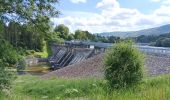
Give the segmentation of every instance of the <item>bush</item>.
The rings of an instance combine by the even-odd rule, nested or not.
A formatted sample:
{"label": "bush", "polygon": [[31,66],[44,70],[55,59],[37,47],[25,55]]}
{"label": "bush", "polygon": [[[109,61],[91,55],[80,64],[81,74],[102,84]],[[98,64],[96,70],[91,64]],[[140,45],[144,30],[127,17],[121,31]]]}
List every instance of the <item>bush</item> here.
{"label": "bush", "polygon": [[[11,83],[15,77],[14,76],[12,72],[6,70],[8,69],[5,67],[7,65],[3,63],[1,59],[0,61],[0,90],[5,89],[11,88],[10,87]],[[2,92],[1,90],[0,92]]]}
{"label": "bush", "polygon": [[105,67],[105,77],[109,84],[111,88],[125,88],[134,84],[136,84],[140,82],[143,76],[143,69],[142,69],[144,64],[143,61],[144,61],[143,56],[139,51],[139,50],[132,46],[133,44],[132,42],[124,43],[126,42],[121,42],[116,44],[107,50],[105,57],[104,63]]}
{"label": "bush", "polygon": [[14,77],[11,71],[10,67],[11,67],[16,64],[17,60],[18,62],[19,57],[16,52],[14,48],[9,43],[4,40],[0,39],[0,90],[4,88],[9,88],[11,84],[11,82],[14,78]]}
{"label": "bush", "polygon": [[25,70],[26,66],[27,66],[26,63],[25,58],[23,58],[19,60],[17,64],[17,71],[21,71]]}

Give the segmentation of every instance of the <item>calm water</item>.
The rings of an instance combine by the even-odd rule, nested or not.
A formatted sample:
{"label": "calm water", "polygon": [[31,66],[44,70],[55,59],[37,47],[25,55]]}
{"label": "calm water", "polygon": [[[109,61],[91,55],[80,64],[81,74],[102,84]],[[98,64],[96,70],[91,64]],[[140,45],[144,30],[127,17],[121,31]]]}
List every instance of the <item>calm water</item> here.
{"label": "calm water", "polygon": [[37,76],[42,75],[43,75],[50,72],[51,70],[50,71],[50,66],[48,64],[44,63],[39,63],[39,64],[34,66],[30,66],[25,69],[25,71],[21,71],[17,73],[20,75],[39,75]]}

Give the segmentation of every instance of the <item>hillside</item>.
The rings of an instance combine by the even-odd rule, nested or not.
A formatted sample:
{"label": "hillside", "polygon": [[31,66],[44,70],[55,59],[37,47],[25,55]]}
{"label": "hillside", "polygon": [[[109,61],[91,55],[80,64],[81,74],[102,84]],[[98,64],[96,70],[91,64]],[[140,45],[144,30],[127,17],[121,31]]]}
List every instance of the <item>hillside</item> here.
{"label": "hillside", "polygon": [[122,38],[131,37],[136,37],[142,35],[159,35],[167,33],[170,33],[170,24],[166,24],[168,25],[165,25],[158,27],[146,29],[137,31],[133,31],[121,32],[122,31],[114,32],[110,32],[96,33],[102,36],[117,36]]}

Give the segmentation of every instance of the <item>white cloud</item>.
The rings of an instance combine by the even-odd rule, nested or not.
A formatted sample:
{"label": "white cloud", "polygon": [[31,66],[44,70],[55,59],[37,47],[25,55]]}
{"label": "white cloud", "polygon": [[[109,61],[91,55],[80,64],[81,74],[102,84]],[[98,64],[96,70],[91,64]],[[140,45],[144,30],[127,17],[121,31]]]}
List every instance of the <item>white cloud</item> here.
{"label": "white cloud", "polygon": [[170,0],[166,0],[162,1],[162,4],[169,5],[170,5]]}
{"label": "white cloud", "polygon": [[166,17],[170,16],[170,13],[166,10],[170,9],[170,6],[166,6],[165,5],[161,6],[158,10],[157,8],[154,12],[155,15],[160,16],[168,16]]}
{"label": "white cloud", "polygon": [[77,3],[75,4],[82,3],[86,3],[88,1],[86,0],[69,0],[73,3]]}
{"label": "white cloud", "polygon": [[[117,0],[102,0],[102,1],[97,3],[96,8],[100,9],[101,11],[100,13],[80,12],[74,12],[70,11],[66,12],[68,16],[59,18],[60,19],[56,18],[50,19],[57,24],[65,24],[73,31],[77,29],[80,29],[87,30],[93,33],[101,32],[118,31],[125,31],[138,30],[143,28],[147,28],[161,25],[165,24],[170,23],[170,14],[168,11],[170,8],[170,6],[167,5],[169,0],[162,0],[159,2],[163,5],[153,11],[152,13],[148,14],[144,14],[139,11],[140,10],[127,8],[122,8]],[[157,0],[158,3],[159,0]]]}
{"label": "white cloud", "polygon": [[115,8],[119,8],[119,3],[115,0],[102,0],[101,2],[97,3],[97,6],[95,7],[100,8],[109,8],[114,7]]}

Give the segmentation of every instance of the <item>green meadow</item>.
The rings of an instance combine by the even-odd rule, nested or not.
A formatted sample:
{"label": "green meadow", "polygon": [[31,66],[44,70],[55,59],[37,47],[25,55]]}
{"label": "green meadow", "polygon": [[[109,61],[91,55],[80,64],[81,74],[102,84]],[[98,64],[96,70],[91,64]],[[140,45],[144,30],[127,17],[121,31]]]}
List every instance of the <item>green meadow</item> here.
{"label": "green meadow", "polygon": [[0,99],[3,100],[96,100],[147,100],[169,100],[170,98],[170,76],[168,75],[161,76],[155,77],[145,78],[139,85],[131,87],[124,89],[112,90],[114,91],[110,92],[106,80],[102,79],[63,79],[53,78],[45,80],[38,77],[32,76],[27,76],[19,76],[15,81],[12,86],[11,90],[4,90],[3,89],[4,93],[1,93]]}

